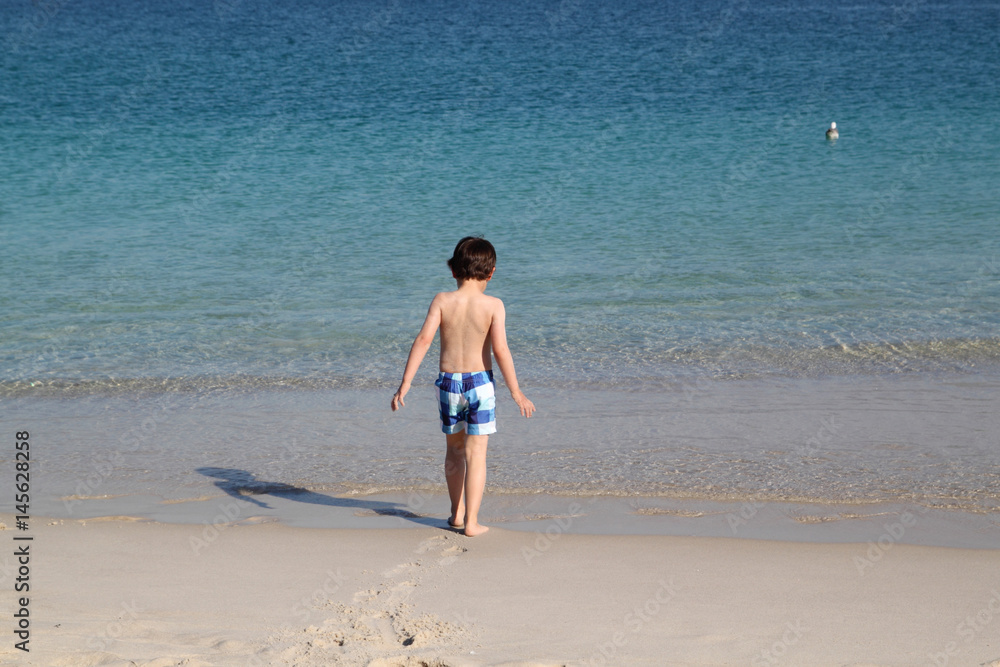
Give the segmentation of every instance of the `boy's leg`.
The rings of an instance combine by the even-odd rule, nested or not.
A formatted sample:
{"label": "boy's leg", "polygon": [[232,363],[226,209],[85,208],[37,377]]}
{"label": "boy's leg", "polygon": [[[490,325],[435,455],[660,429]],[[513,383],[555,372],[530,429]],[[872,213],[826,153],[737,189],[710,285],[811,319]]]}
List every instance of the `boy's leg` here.
{"label": "boy's leg", "polygon": [[451,516],[448,522],[455,527],[464,525],[465,506],[463,500],[466,472],[465,443],[466,433],[463,431],[458,433],[446,435],[446,443],[447,447],[445,463],[445,473],[451,505]]}
{"label": "boy's leg", "polygon": [[484,490],[486,477],[486,456],[488,435],[466,435],[464,448],[465,466],[465,535],[472,537],[487,532],[488,528],[478,523],[478,514]]}

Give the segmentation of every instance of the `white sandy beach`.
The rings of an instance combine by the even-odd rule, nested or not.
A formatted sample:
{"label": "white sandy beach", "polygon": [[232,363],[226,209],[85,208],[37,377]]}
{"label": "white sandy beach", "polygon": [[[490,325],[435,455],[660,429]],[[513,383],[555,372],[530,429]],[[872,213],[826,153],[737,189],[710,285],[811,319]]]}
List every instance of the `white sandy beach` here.
{"label": "white sandy beach", "polygon": [[[0,650],[2,664],[74,666],[335,665],[1000,665],[1000,551],[910,546],[885,540],[882,544],[819,544],[733,539],[653,536],[591,536],[562,533],[555,521],[536,533],[496,529],[476,540],[432,527],[372,530],[314,529],[250,522],[213,528],[122,519],[48,520],[32,519],[29,654],[15,649],[11,632]],[[4,609],[15,609],[13,558],[4,556]],[[0,533],[12,545],[15,530]]]}

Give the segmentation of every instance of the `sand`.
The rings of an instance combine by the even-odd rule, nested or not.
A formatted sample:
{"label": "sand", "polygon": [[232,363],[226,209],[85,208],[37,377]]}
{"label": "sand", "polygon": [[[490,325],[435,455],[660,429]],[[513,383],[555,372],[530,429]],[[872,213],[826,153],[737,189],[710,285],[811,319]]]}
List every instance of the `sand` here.
{"label": "sand", "polygon": [[[821,544],[701,537],[585,535],[564,533],[557,520],[533,533],[496,528],[474,540],[435,526],[366,530],[297,528],[275,523],[247,522],[214,526],[169,524],[123,518],[79,521],[32,519],[30,570],[30,652],[17,651],[11,631],[0,648],[2,664],[47,665],[188,665],[735,665],[1000,665],[1000,551],[913,546],[885,539],[867,544]],[[8,528],[0,536],[9,543],[0,562],[4,609],[15,610],[13,537],[24,534]]]}

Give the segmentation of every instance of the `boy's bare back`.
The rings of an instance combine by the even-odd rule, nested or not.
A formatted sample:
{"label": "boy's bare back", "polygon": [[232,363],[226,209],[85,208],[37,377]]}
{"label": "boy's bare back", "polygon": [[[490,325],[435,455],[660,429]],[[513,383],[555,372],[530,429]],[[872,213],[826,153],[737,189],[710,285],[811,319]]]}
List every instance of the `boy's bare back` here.
{"label": "boy's bare back", "polygon": [[430,306],[439,309],[441,345],[439,371],[452,373],[473,372],[492,369],[492,352],[491,337],[494,321],[500,318],[500,331],[503,326],[503,305],[500,299],[482,294],[471,281],[467,281],[461,288],[451,292],[438,293]]}

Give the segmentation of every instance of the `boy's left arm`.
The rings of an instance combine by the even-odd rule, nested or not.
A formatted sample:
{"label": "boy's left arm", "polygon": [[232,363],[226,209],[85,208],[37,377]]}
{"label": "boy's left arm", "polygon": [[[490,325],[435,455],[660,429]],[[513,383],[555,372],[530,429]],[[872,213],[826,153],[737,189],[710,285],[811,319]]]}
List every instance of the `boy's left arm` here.
{"label": "boy's left arm", "polygon": [[490,329],[492,351],[513,399],[518,406],[522,415],[529,418],[535,410],[535,405],[520,391],[516,375],[512,357],[507,344],[505,328],[505,310],[503,304],[499,301]]}

